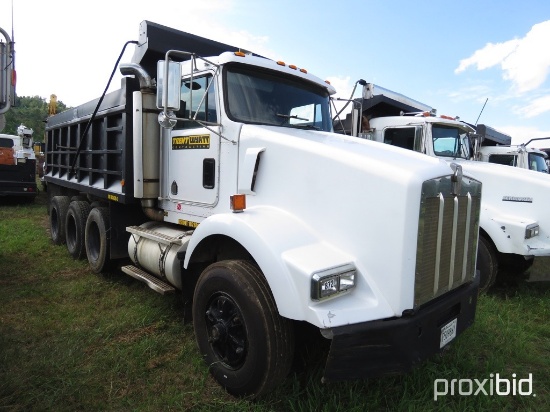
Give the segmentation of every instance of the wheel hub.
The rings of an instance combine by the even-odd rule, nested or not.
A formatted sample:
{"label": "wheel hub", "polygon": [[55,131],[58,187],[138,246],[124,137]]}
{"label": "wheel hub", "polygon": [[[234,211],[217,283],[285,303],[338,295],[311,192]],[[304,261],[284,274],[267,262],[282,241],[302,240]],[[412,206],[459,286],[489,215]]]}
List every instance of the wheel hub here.
{"label": "wheel hub", "polygon": [[205,313],[206,324],[208,332],[209,342],[214,353],[218,358],[230,368],[235,369],[239,368],[244,362],[246,358],[247,339],[246,338],[246,325],[241,321],[242,317],[240,309],[234,300],[229,296],[223,293],[218,293],[212,297]]}

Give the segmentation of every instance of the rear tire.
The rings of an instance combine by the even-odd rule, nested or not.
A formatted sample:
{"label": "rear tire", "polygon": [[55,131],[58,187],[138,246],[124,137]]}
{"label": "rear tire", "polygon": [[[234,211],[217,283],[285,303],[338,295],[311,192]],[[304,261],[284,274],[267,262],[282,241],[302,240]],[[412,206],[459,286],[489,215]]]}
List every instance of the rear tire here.
{"label": "rear tire", "polygon": [[498,271],[498,263],[496,251],[490,241],[481,236],[479,238],[477,261],[477,268],[480,272],[480,280],[479,293],[486,293],[493,285],[495,283]]}
{"label": "rear tire", "polygon": [[86,256],[85,239],[86,224],[88,216],[91,210],[91,207],[87,201],[76,200],[71,202],[68,209],[65,225],[66,235],[66,244],[69,254],[75,259],[81,259]]}
{"label": "rear tire", "polygon": [[294,335],[291,321],[280,316],[266,280],[257,266],[246,260],[230,260],[212,264],[204,270],[199,279],[194,292],[193,313],[193,322],[198,346],[214,378],[232,395],[257,397],[269,392],[284,380],[291,367],[294,350]]}
{"label": "rear tire", "polygon": [[109,209],[106,207],[97,207],[92,209],[87,219],[85,233],[85,245],[87,258],[92,270],[96,273],[100,273],[106,271],[110,265],[110,222]]}
{"label": "rear tire", "polygon": [[70,201],[69,197],[65,196],[54,196],[51,201],[50,208],[50,226],[51,238],[54,244],[60,245],[65,243],[65,225],[67,213],[69,206]]}

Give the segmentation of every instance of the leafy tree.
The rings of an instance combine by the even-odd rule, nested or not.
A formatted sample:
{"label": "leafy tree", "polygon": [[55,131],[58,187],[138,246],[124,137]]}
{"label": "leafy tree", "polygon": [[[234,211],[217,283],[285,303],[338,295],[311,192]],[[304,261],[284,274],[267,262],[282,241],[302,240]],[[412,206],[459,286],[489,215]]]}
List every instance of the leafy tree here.
{"label": "leafy tree", "polygon": [[[5,113],[6,125],[4,129],[1,133],[16,135],[18,127],[22,124],[29,128],[33,129],[33,139],[36,143],[44,141],[45,129],[45,121],[48,116],[48,104],[45,99],[38,96],[29,97],[25,96],[18,96],[16,100],[16,105],[12,107]],[[63,102],[57,100],[57,113],[61,112],[67,109]]]}

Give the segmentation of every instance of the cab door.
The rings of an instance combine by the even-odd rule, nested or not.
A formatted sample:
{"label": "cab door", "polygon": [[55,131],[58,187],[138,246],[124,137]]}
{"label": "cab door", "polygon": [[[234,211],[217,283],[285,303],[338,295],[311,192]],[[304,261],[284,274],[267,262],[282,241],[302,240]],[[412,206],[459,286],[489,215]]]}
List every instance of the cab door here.
{"label": "cab door", "polygon": [[[178,203],[211,206],[217,203],[218,197],[220,138],[214,131],[219,133],[219,127],[211,124],[218,122],[218,112],[216,108],[216,88],[212,81],[212,76],[206,75],[201,77],[194,77],[192,82],[184,78],[182,82],[182,100],[180,109],[176,114],[178,118],[191,119],[195,117],[197,121],[188,120],[184,121],[179,121],[171,132],[171,138],[168,163],[168,169],[169,179],[165,182],[168,186],[165,191],[171,200]],[[210,123],[207,128],[201,121]]]}

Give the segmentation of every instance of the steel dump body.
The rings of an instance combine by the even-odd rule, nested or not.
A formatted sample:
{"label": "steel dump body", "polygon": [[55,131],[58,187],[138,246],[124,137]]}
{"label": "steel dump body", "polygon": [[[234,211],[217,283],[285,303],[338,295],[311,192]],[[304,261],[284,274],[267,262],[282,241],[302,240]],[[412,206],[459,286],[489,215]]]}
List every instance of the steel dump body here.
{"label": "steel dump body", "polygon": [[134,202],[133,193],[132,104],[132,92],[140,89],[137,81],[130,79],[123,79],[121,88],[105,96],[98,111],[85,136],[83,134],[99,100],[97,99],[49,118],[46,128],[46,157],[47,173],[45,177],[46,182],[88,193],[103,199],[115,199],[122,204]]}

